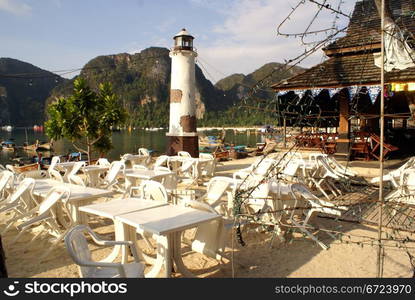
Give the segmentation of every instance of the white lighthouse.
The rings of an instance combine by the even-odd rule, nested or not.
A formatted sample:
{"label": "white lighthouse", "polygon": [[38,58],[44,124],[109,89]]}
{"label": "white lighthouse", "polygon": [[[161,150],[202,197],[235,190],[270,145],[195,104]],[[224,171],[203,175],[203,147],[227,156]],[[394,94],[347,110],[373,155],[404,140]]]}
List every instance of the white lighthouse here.
{"label": "white lighthouse", "polygon": [[167,133],[168,141],[167,155],[176,155],[178,151],[187,151],[194,157],[198,157],[199,153],[198,146],[198,138],[196,128],[196,114],[195,91],[195,58],[198,56],[193,47],[193,41],[194,37],[189,34],[186,29],[182,29],[179,33],[174,36],[174,45],[169,54],[171,58],[171,79],[170,102],[170,109],[169,132]]}

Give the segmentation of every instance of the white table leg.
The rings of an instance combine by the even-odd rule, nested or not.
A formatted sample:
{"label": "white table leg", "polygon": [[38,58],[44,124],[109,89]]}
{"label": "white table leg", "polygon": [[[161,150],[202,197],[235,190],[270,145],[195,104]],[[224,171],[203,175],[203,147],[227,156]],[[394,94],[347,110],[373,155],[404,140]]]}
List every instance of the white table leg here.
{"label": "white table leg", "polygon": [[172,264],[171,259],[172,255],[170,246],[169,248],[170,241],[171,239],[167,236],[157,236],[156,241],[157,239],[157,258],[155,263],[151,270],[144,276],[148,278],[155,277],[160,273],[161,269],[164,264],[164,272],[163,277],[167,277],[165,278],[171,277],[171,270]]}
{"label": "white table leg", "polygon": [[173,251],[172,255],[178,272],[180,272],[183,276],[187,278],[191,278],[196,277],[192,272],[190,272],[184,264],[182,259],[181,250],[181,232],[176,232],[171,235],[173,235],[172,240],[173,247]]}
{"label": "white table leg", "polygon": [[88,205],[91,200],[89,199],[90,200],[85,200],[77,201],[73,203],[70,204],[71,210],[71,214],[74,224],[80,224],[87,225],[89,220],[88,216],[87,214],[80,211],[79,212],[79,207],[86,205]]}

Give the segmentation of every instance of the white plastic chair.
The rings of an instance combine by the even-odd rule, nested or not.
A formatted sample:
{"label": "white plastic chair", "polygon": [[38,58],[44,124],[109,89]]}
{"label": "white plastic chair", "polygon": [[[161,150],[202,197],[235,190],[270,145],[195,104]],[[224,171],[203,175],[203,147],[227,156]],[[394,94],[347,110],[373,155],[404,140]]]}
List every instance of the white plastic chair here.
{"label": "white plastic chair", "polygon": [[[23,214],[33,208],[37,203],[33,195],[33,189],[35,185],[35,180],[31,178],[24,178],[20,183],[12,194],[6,199],[0,203],[0,213],[9,211],[13,211],[13,214],[10,220],[18,216]],[[10,222],[6,221],[6,227],[3,231],[2,234],[7,231],[11,224]]]}
{"label": "white plastic chair", "polygon": [[[415,156],[412,156],[407,162],[397,169],[391,171],[383,176],[383,181],[390,181],[392,184],[394,188],[398,188],[401,175],[405,170],[411,168],[415,167]],[[371,183],[379,183],[380,179],[380,177],[374,177],[376,178],[372,178]]]}
{"label": "white plastic chair", "polygon": [[189,152],[185,151],[178,151],[177,155],[180,157],[188,158],[192,158]]}
{"label": "white plastic chair", "polygon": [[95,165],[104,166],[108,166],[108,168],[111,164],[108,160],[107,158],[100,158],[96,161]]}
{"label": "white plastic chair", "polygon": [[79,175],[71,174],[68,177],[68,179],[69,183],[82,186],[85,187],[86,187],[86,183],[84,181]]}
{"label": "white plastic chair", "polygon": [[9,171],[3,171],[1,172],[0,173],[0,201],[3,200],[12,192],[15,178],[14,173],[13,173]]}
{"label": "white plastic chair", "polygon": [[17,180],[18,183],[22,181],[26,178],[41,179],[45,179],[49,178],[49,175],[47,171],[45,170],[32,170],[34,171],[30,171],[24,172],[18,175]]}
{"label": "white plastic chair", "polygon": [[[191,243],[191,249],[196,252],[200,253],[220,261],[227,258],[225,252],[226,241],[228,237],[228,234],[232,228],[233,220],[224,218],[223,217],[215,220],[198,225]],[[183,205],[219,215],[217,211],[207,203],[193,200],[186,200]]]}
{"label": "white plastic chair", "polygon": [[113,161],[111,164],[109,169],[103,181],[102,188],[107,189],[114,189],[119,191],[124,192],[124,190],[120,185],[119,181],[118,180],[118,175],[121,173],[125,173],[125,165],[123,161]]}
{"label": "white plastic chair", "polygon": [[149,166],[151,162],[151,156],[150,151],[146,148],[139,148],[138,150],[138,154],[144,157],[145,158],[143,163],[144,163],[145,166]]}
{"label": "white plastic chair", "polygon": [[[130,189],[130,198],[137,198],[134,194],[135,190],[139,190],[139,199],[154,201],[164,203],[168,203],[168,194],[166,189],[161,183],[151,180],[147,180],[142,182],[142,184],[138,187],[134,187]],[[141,235],[146,243],[150,248],[155,249],[148,238],[153,236],[152,234],[145,231],[137,227],[136,232]]]}
{"label": "white plastic chair", "polygon": [[279,170],[278,173],[279,177],[287,181],[294,182],[298,182],[305,181],[308,179],[307,178],[304,167],[304,162],[301,160],[294,159],[283,163],[284,167]]}
{"label": "white plastic chair", "polygon": [[[55,237],[50,247],[48,247],[40,258],[43,259],[64,237],[67,231],[73,226],[73,222],[69,208],[67,207],[67,203],[70,196],[70,189],[66,187],[60,186],[52,189],[48,192],[44,200],[37,206],[25,213],[11,220],[13,222],[27,220],[16,226],[16,227],[19,232],[14,239],[13,242],[17,241],[25,232],[34,226],[43,226],[33,238],[29,244],[30,244],[35,240],[43,233],[47,233],[52,235]],[[57,209],[62,213],[59,217],[59,221],[65,220],[65,224],[59,224],[58,220]]]}
{"label": "white plastic chair", "polygon": [[415,205],[415,168],[408,168],[402,172],[400,177],[399,184],[398,188],[393,191],[384,198],[388,201],[399,202],[411,205]]}
{"label": "white plastic chair", "polygon": [[124,154],[121,158],[121,161],[125,162],[127,166],[127,164],[131,165],[132,169],[133,168],[136,166],[148,167],[149,163],[148,157],[146,156],[139,155],[135,155],[127,153],[128,154]]}
{"label": "white plastic chair", "polygon": [[200,169],[201,175],[202,176],[212,177],[216,174],[215,173],[217,162],[213,155],[208,153],[200,153],[198,158],[210,160],[206,163],[206,162],[202,164],[203,166],[204,167]]}
{"label": "white plastic chair", "polygon": [[60,173],[60,172],[54,169],[52,169],[48,171],[50,178],[59,182],[63,183],[64,181],[63,177]]}
{"label": "white plastic chair", "polygon": [[277,162],[273,159],[265,158],[260,157],[252,165],[247,168],[236,171],[233,175],[234,180],[237,180],[238,177],[242,179],[244,179],[249,176],[261,176],[263,177],[267,175],[267,174],[271,174],[272,169],[276,166]]}
{"label": "white plastic chair", "polygon": [[[297,222],[294,218],[291,218],[291,222],[302,232],[308,236],[325,250],[329,247],[323,243],[316,238],[309,230],[309,221],[312,215],[319,212],[337,216],[340,216],[343,211],[347,210],[347,207],[336,206],[333,203],[326,201],[320,199],[310,192],[304,184],[292,184],[290,188],[292,193],[293,198],[297,200],[301,199],[307,202],[311,206],[306,212],[306,217],[301,222]],[[333,237],[330,233],[329,236]]]}
{"label": "white plastic chair", "polygon": [[345,176],[354,177],[358,175],[349,168],[347,168],[342,165],[332,156],[327,156],[326,159],[329,164],[330,165],[334,166],[334,170],[341,175]]}
{"label": "white plastic chair", "polygon": [[56,165],[60,162],[60,157],[58,156],[53,156],[51,160],[51,162],[48,168],[48,172],[55,169]]}
{"label": "white plastic chair", "polygon": [[165,155],[158,156],[153,166],[153,169],[155,169],[159,167],[165,167],[169,168],[168,159],[169,161],[169,156]]}
{"label": "white plastic chair", "polygon": [[159,182],[152,180],[145,180],[138,188],[140,191],[141,198],[147,200],[158,201],[167,203],[168,201],[168,194],[165,187]]}
{"label": "white plastic chair", "polygon": [[197,165],[197,161],[192,158],[188,158],[183,161],[181,165],[177,170],[178,180],[181,182],[186,184],[186,186],[190,186],[197,183],[198,179]]}
{"label": "white plastic chair", "polygon": [[[175,191],[176,191],[178,183],[177,175],[174,173],[171,174],[166,176],[161,177],[160,183],[164,186],[169,195],[170,195]],[[169,168],[168,167],[164,167],[158,166],[160,167],[155,167],[154,170],[155,171],[171,172]]]}
{"label": "white plastic chair", "polygon": [[[230,189],[233,185],[234,182],[232,178],[221,176],[216,176],[209,181],[207,186],[206,193],[200,197],[195,200],[199,201],[204,202],[208,204],[219,213],[226,216],[230,216],[227,206],[230,200],[229,197],[233,197]],[[222,199],[225,194],[228,196],[227,200],[225,201]]]}
{"label": "white plastic chair", "polygon": [[327,194],[326,189],[330,192],[336,197],[343,193],[335,186],[334,180],[339,180],[340,178],[332,169],[327,163],[323,157],[317,157],[318,168],[313,177],[310,178],[311,181],[318,190],[329,200],[331,200],[330,196]]}
{"label": "white plastic chair", "polygon": [[68,177],[71,175],[76,175],[82,168],[86,166],[86,162],[84,161],[79,161],[75,163],[72,169],[68,175]]}
{"label": "white plastic chair", "polygon": [[[138,251],[137,253],[136,245],[130,241],[110,241],[101,239],[88,227],[84,225],[77,225],[69,231],[65,237],[65,243],[68,253],[76,264],[78,265],[79,273],[81,278],[124,278],[128,277],[133,278],[144,278],[144,265],[139,260]],[[89,234],[97,245],[104,246],[115,246],[120,245],[129,247],[134,259],[134,263],[116,263],[93,261],[91,253],[88,247],[88,243],[84,234],[85,232]]]}

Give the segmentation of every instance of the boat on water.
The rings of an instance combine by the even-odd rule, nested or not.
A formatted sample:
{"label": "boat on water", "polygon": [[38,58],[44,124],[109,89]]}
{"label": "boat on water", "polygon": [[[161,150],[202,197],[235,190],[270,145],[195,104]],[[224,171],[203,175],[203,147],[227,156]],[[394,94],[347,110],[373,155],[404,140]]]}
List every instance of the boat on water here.
{"label": "boat on water", "polygon": [[200,134],[199,137],[199,146],[202,147],[218,147],[225,146],[225,141],[226,131],[224,130],[221,131],[223,132],[219,135],[221,136],[207,136],[203,134]]}
{"label": "boat on water", "polygon": [[9,139],[10,140],[6,140],[1,142],[1,146],[2,150],[9,151],[15,151],[16,147],[15,142],[13,140]]}
{"label": "boat on water", "polygon": [[12,168],[15,173],[19,174],[25,172],[31,171],[38,170],[40,169],[40,165],[37,163],[30,163],[32,164],[16,165],[11,165]]}
{"label": "boat on water", "polygon": [[49,151],[53,150],[53,143],[51,142],[42,142],[36,141],[36,143],[34,144],[29,145],[29,144],[25,142],[23,146],[23,149],[29,151]]}
{"label": "boat on water", "polygon": [[9,125],[5,125],[7,126],[2,126],[1,129],[6,131],[11,132],[13,127]]}
{"label": "boat on water", "polygon": [[215,136],[200,136],[199,139],[199,146],[204,147],[216,147],[222,145],[223,145],[223,141],[219,138]]}

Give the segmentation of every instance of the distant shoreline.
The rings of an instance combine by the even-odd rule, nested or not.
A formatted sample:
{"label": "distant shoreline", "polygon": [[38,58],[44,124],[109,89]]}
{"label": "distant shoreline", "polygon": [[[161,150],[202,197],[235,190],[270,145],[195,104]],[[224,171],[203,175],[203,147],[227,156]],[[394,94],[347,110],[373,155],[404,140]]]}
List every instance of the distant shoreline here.
{"label": "distant shoreline", "polygon": [[223,130],[221,129],[228,130],[238,130],[242,131],[251,130],[257,130],[261,128],[260,126],[258,127],[199,127],[198,126],[197,131],[201,131],[218,130]]}

